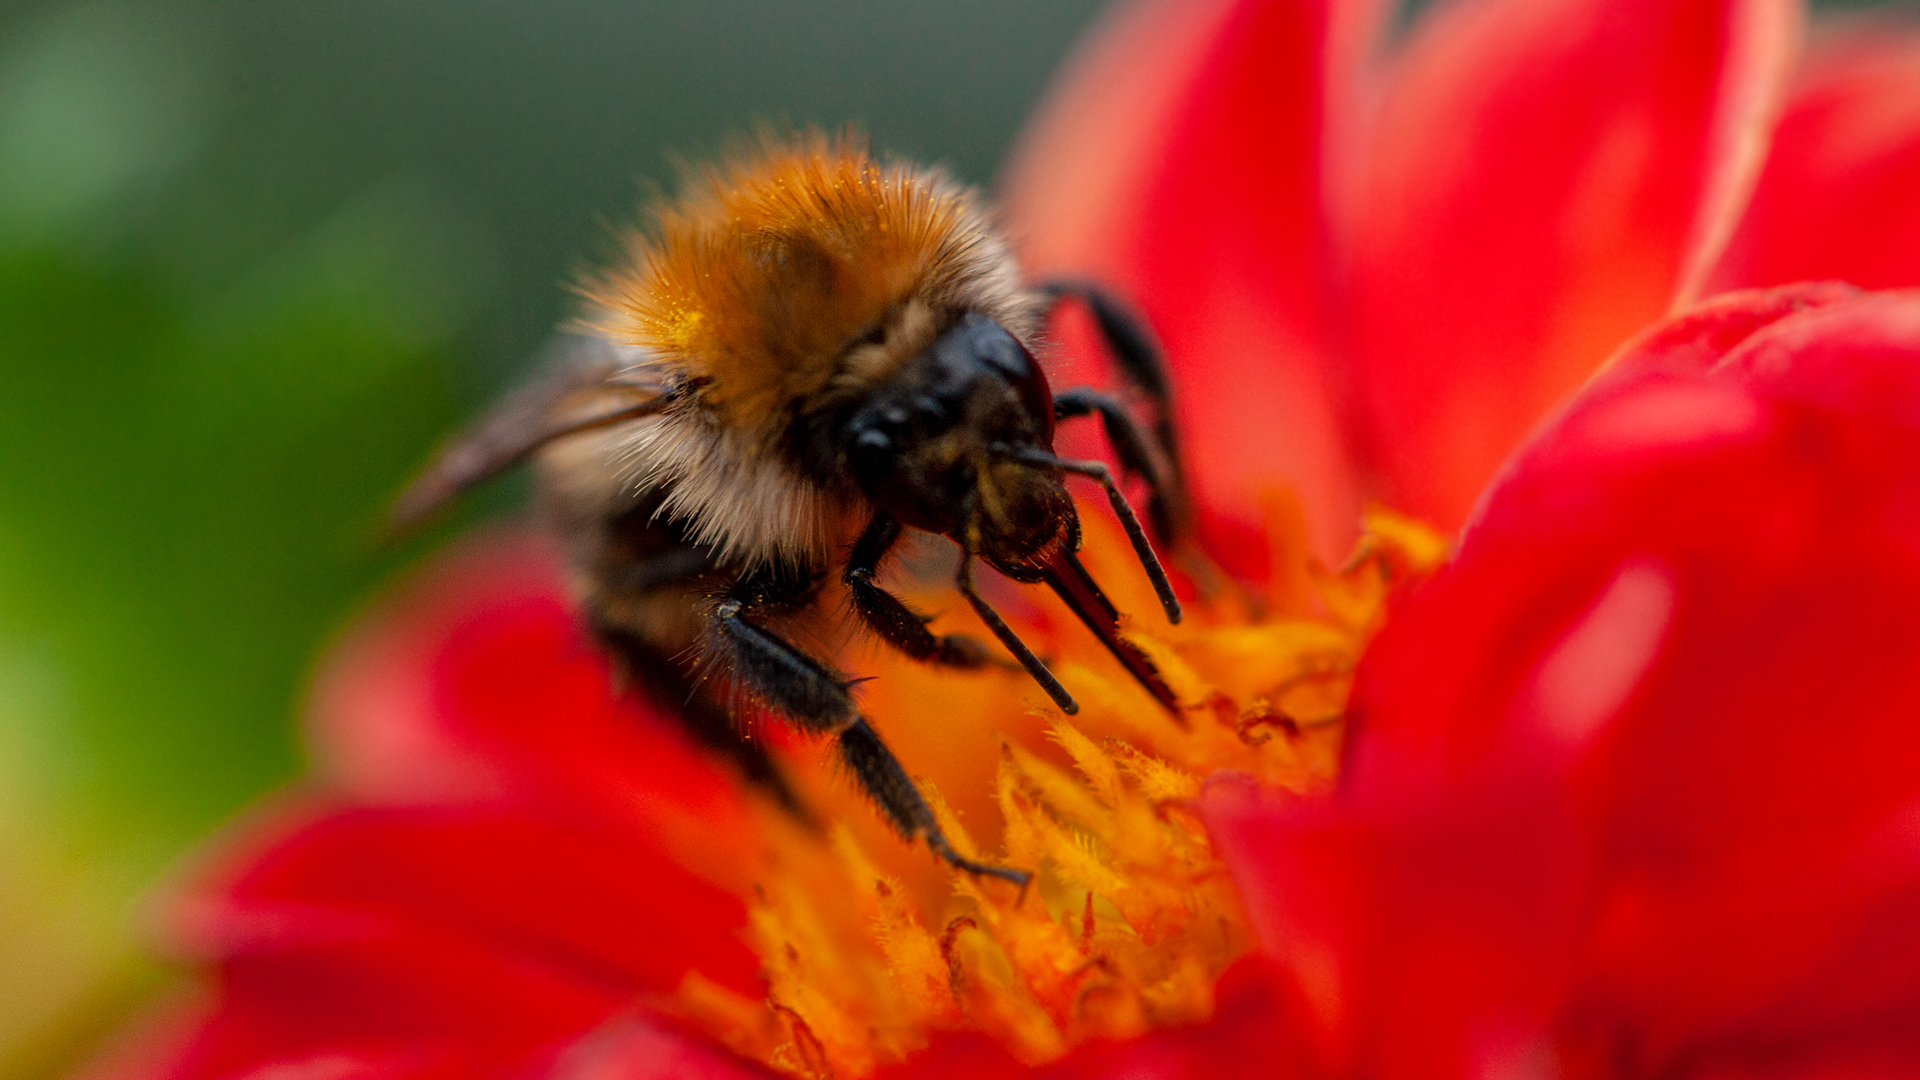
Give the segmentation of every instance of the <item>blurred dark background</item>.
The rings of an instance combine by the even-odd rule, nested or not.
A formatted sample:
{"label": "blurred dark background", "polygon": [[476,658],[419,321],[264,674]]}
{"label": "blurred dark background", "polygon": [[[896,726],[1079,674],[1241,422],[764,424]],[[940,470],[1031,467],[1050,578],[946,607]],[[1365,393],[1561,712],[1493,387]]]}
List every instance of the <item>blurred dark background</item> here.
{"label": "blurred dark background", "polygon": [[373,543],[380,505],[438,438],[497,391],[567,312],[565,284],[579,267],[614,251],[613,229],[632,220],[648,183],[672,179],[671,155],[702,157],[756,120],[865,125],[881,148],[950,165],[961,177],[986,184],[1053,69],[1097,11],[1099,0],[972,0],[966,3],[587,0],[338,0],[136,0],[0,4],[0,616],[0,1078],[58,1074],[159,977],[133,946],[134,898],[234,808],[296,775],[300,756],[291,721],[316,651],[381,581],[434,545],[431,536],[386,553]]}
{"label": "blurred dark background", "polygon": [[[950,165],[962,178],[986,184],[1057,64],[1100,8],[1100,0],[836,0],[547,0],[334,0],[11,0],[0,6],[0,752],[0,1080],[59,1074],[162,978],[133,945],[134,898],[201,836],[300,767],[292,720],[312,658],[354,609],[436,538],[380,551],[373,529],[383,502],[438,438],[495,394],[567,311],[566,281],[613,250],[613,229],[632,220],[648,183],[671,179],[670,154],[700,158],[756,120],[865,125],[882,149]],[[514,501],[511,484],[462,512],[466,521]]]}

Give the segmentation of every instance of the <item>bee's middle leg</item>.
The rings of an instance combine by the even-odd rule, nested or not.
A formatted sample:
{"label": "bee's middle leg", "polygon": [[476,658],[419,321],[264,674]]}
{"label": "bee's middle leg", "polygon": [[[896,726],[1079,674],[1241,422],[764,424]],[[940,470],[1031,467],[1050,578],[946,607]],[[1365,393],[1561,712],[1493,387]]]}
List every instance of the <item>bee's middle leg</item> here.
{"label": "bee's middle leg", "polygon": [[902,525],[888,514],[876,514],[853,548],[842,576],[860,620],[887,642],[916,660],[961,668],[976,668],[993,662],[994,658],[983,641],[964,634],[936,635],[926,628],[927,619],[873,581],[880,562],[901,536]]}
{"label": "bee's middle leg", "polygon": [[858,710],[848,690],[849,680],[753,620],[757,589],[746,580],[726,594],[712,611],[716,637],[734,674],[752,692],[801,728],[835,736],[841,756],[858,782],[904,838],[924,837],[930,849],[955,868],[977,875],[995,876],[1025,886],[1030,874],[965,858],[951,846],[928,804],[902,766]]}
{"label": "bee's middle leg", "polygon": [[1001,878],[1024,888],[1032,878],[1029,872],[975,861],[962,856],[953,848],[936,821],[929,806],[899,762],[863,717],[856,717],[855,722],[839,733],[839,746],[842,757],[861,784],[902,834],[910,838],[917,832],[924,835],[930,849],[952,866],[977,876],[984,875]]}

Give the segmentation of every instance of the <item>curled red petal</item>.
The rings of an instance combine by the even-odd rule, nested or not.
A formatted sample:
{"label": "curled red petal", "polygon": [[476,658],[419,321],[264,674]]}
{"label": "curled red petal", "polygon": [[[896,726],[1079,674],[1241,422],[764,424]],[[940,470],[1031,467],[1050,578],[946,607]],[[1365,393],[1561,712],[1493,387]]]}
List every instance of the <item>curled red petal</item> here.
{"label": "curled red petal", "polygon": [[1797,7],[1786,0],[1463,0],[1436,8],[1415,32],[1389,85],[1355,215],[1353,320],[1376,467],[1393,504],[1444,526],[1457,525],[1500,462],[1549,408],[1582,382],[1616,346],[1684,295],[1737,213],[1760,158],[1775,92],[1792,54]]}
{"label": "curled red petal", "polygon": [[[1285,486],[1302,496],[1327,554],[1344,551],[1359,502],[1344,422],[1346,388],[1326,332],[1331,283],[1325,185],[1341,156],[1335,140],[1350,136],[1356,63],[1384,6],[1374,0],[1283,0],[1279,2],[1155,0],[1126,8],[1078,59],[1025,138],[1006,185],[1012,229],[1032,272],[1087,275],[1110,282],[1140,305],[1165,342],[1173,364],[1203,522],[1218,555],[1250,577],[1264,572],[1263,502]],[[1083,362],[1064,366],[1057,378],[1085,378],[1093,352],[1086,336],[1068,333],[1065,352]]]}
{"label": "curled red petal", "polygon": [[1811,281],[1772,289],[1740,291],[1720,294],[1651,327],[1622,347],[1620,355],[1603,370],[1602,379],[1638,374],[1658,367],[1687,372],[1706,372],[1748,338],[1772,323],[1802,312],[1856,298],[1861,290],[1841,282]]}
{"label": "curled red petal", "polygon": [[1367,654],[1355,691],[1356,747],[1340,805],[1304,814],[1228,789],[1210,796],[1212,819],[1269,949],[1289,963],[1338,1061],[1368,1075],[1475,1075],[1544,1058],[1574,1073],[1804,1073],[1891,1061],[1920,1066],[1920,966],[1907,944],[1920,904],[1920,666],[1920,294],[1875,294],[1799,306],[1754,293],[1748,313],[1774,310],[1702,364],[1699,335],[1653,333],[1645,341],[1696,350],[1680,363],[1629,356],[1532,444],[1489,496],[1452,565],[1411,598]]}
{"label": "curled red petal", "polygon": [[1878,289],[1920,286],[1920,201],[1912,196],[1920,187],[1920,27],[1882,17],[1837,28],[1816,48],[1801,74],[1773,139],[1773,149],[1737,238],[1716,278],[1720,287],[1766,286],[1806,279],[1835,278]]}

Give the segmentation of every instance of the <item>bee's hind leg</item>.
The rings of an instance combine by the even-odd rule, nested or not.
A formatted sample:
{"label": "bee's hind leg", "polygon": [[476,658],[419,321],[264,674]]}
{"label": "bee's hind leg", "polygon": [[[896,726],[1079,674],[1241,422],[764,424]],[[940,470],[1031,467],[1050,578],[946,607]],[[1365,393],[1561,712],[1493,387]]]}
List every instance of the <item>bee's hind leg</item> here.
{"label": "bee's hind leg", "polygon": [[614,666],[619,692],[638,696],[679,721],[681,727],[699,743],[736,767],[745,779],[770,794],[798,818],[812,820],[761,740],[754,739],[737,727],[723,697],[706,691],[684,652],[685,639],[649,622],[652,611],[683,604],[716,560],[710,547],[689,541],[679,529],[655,519],[661,496],[651,493],[627,513],[606,522],[595,552],[595,589],[583,602],[583,617]]}
{"label": "bee's hind leg", "polygon": [[972,874],[998,877],[1025,887],[1030,873],[967,859],[954,850],[927,803],[896,758],[856,708],[846,678],[753,620],[756,607],[777,607],[780,598],[767,592],[766,582],[751,575],[732,587],[713,609],[714,643],[745,688],[803,729],[834,735],[841,755],[858,783],[905,838],[924,837],[930,849],[954,867]]}
{"label": "bee's hind leg", "polygon": [[635,634],[603,620],[595,620],[595,635],[612,657],[630,692],[637,692],[680,721],[682,728],[703,746],[732,763],[746,780],[761,788],[800,820],[813,824],[813,815],[798,797],[762,742],[738,729],[724,703],[714,695],[703,692],[696,679],[675,656]]}

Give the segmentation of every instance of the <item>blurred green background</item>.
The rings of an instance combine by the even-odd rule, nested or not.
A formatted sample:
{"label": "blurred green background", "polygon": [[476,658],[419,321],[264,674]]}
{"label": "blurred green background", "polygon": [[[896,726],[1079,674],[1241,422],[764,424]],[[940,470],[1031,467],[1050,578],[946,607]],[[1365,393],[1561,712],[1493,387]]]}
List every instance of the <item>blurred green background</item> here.
{"label": "blurred green background", "polygon": [[0,764],[0,1080],[60,1074],[163,978],[134,945],[135,897],[211,827],[300,768],[292,721],[315,652],[373,590],[434,540],[380,552],[372,540],[381,504],[439,437],[491,398],[564,315],[572,272],[613,251],[612,226],[631,220],[646,179],[669,180],[668,154],[702,156],[756,119],[865,124],[879,145],[987,182],[1052,71],[1100,7],[1099,0],[835,0],[548,0],[335,0],[132,0],[74,3],[10,0],[0,7]]}
{"label": "blurred green background", "polygon": [[140,0],[117,3],[13,3],[0,5],[0,755],[0,1078],[58,1075],[160,979],[134,944],[135,897],[203,834],[300,768],[292,719],[315,652],[355,607],[432,539],[384,553],[372,541],[381,504],[435,441],[497,391],[565,314],[571,273],[614,249],[611,226],[632,220],[646,179],[670,180],[669,154],[700,156],[756,119],[865,124],[880,145],[986,183],[1051,72],[1096,11],[1098,0],[973,0],[969,3],[583,0],[340,0]]}

